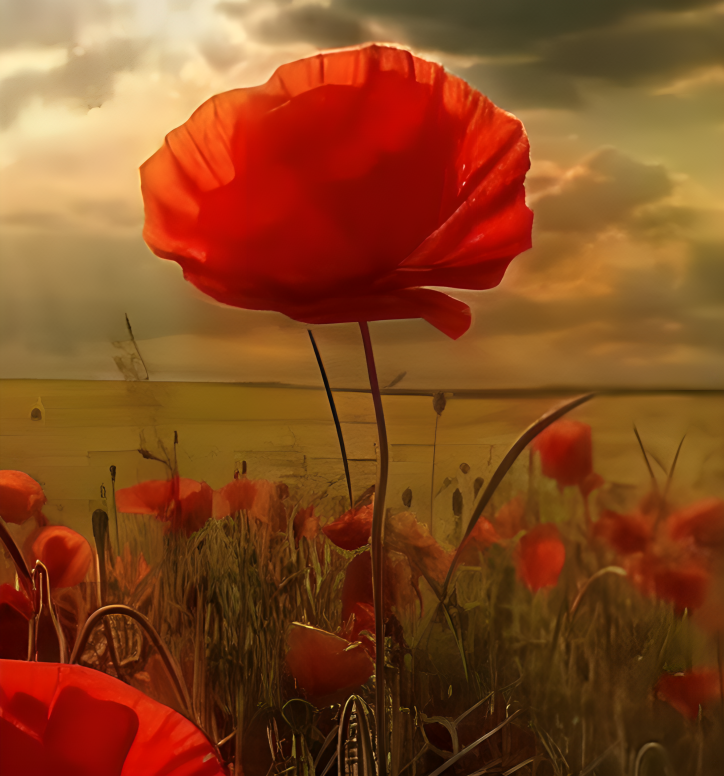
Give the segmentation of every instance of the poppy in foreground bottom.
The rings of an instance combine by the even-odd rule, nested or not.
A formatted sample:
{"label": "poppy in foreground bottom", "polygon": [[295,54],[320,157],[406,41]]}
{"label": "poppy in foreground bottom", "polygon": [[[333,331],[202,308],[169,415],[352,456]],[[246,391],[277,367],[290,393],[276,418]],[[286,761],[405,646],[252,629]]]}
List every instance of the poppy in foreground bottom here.
{"label": "poppy in foreground bottom", "polygon": [[198,728],[178,713],[118,680],[94,670],[72,665],[0,660],[0,772],[5,776],[156,776],[220,776],[226,772],[217,759],[213,746]]}

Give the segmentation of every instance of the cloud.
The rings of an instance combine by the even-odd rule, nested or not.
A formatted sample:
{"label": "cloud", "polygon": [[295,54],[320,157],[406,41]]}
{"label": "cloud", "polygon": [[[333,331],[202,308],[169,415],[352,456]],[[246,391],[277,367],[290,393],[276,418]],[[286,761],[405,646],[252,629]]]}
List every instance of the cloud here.
{"label": "cloud", "polygon": [[82,27],[89,22],[102,23],[110,18],[111,10],[110,5],[100,0],[0,0],[0,49],[21,46],[36,46],[73,45],[77,43]]}
{"label": "cloud", "polygon": [[715,0],[564,0],[544,2],[540,0],[487,0],[483,3],[464,0],[336,0],[333,7],[346,9],[397,25],[409,38],[408,42],[421,47],[450,52],[487,55],[531,52],[539,42],[560,36],[616,24],[629,17],[648,12],[664,12],[687,11],[716,5]]}
{"label": "cloud", "polygon": [[643,81],[661,83],[698,69],[724,64],[724,14],[718,13],[698,14],[691,18],[679,15],[656,17],[650,20],[638,20],[633,24],[597,30],[588,30],[579,34],[558,39],[544,45],[541,50],[543,63],[564,73],[582,77],[598,77],[621,84],[631,84]]}
{"label": "cloud", "polygon": [[646,164],[630,158],[610,147],[598,151],[571,170],[554,189],[539,196],[535,203],[535,215],[538,229],[549,232],[595,232],[614,225],[626,223],[638,207],[660,200],[672,192],[674,184],[664,165]]}
{"label": "cloud", "polygon": [[319,5],[310,4],[301,6],[281,7],[275,13],[248,27],[250,34],[262,41],[273,44],[305,41],[321,48],[333,48],[359,44],[369,39],[369,32],[363,21],[348,13]]}
{"label": "cloud", "polygon": [[92,49],[72,53],[66,64],[44,71],[25,70],[0,81],[0,103],[3,107],[0,123],[1,128],[7,127],[13,122],[25,105],[37,97],[47,102],[70,99],[87,109],[99,107],[113,95],[115,78],[119,72],[131,70],[136,65],[145,46],[141,41],[118,38]]}

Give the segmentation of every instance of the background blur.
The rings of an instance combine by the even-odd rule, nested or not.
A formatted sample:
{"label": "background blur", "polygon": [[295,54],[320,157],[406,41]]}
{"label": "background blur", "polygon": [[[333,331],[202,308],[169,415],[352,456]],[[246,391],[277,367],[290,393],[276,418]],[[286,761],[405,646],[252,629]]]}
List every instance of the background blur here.
{"label": "background blur", "polygon": [[[533,165],[526,189],[535,214],[534,249],[514,261],[502,285],[493,291],[459,293],[474,308],[474,327],[455,343],[421,320],[372,324],[382,386],[397,380],[399,389],[488,389],[537,387],[716,388],[724,381],[724,4],[702,0],[277,0],[0,0],[1,201],[0,206],[0,377],[120,380],[148,375],[151,380],[234,381],[318,385],[319,378],[304,326],[275,313],[248,312],[210,304],[183,281],[178,265],[156,259],[141,241],[142,211],[137,168],[200,103],[218,91],[264,82],[278,65],[323,49],[371,41],[398,42],[454,71],[525,122],[531,141]],[[360,340],[355,325],[320,327],[315,330],[335,388],[364,385]],[[128,313],[145,365],[140,364],[129,344],[124,313]]]}

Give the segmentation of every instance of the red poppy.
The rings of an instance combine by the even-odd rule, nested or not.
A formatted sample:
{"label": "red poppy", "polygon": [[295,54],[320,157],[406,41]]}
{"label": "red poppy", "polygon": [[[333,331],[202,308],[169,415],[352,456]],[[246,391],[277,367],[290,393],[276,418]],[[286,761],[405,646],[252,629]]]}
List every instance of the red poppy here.
{"label": "red poppy", "polygon": [[665,557],[649,552],[634,555],[626,563],[627,572],[634,585],[644,594],[672,603],[676,613],[680,615],[687,609],[691,611],[699,608],[705,602],[711,581],[711,574],[701,560],[693,556]]}
{"label": "red poppy", "polygon": [[531,247],[532,214],[525,204],[524,177],[529,165],[529,146],[522,123],[438,65],[389,46],[369,46],[324,53],[282,66],[261,86],[222,93],[205,102],[184,125],[169,134],[163,147],[140,168],[146,218],[143,238],[157,256],[179,262],[187,280],[220,302],[247,309],[276,310],[307,324],[422,317],[454,339],[470,327],[469,306],[427,286],[485,289],[497,286],[512,258]]}
{"label": "red poppy", "polygon": [[359,549],[367,544],[371,535],[373,512],[373,503],[359,507],[353,508],[334,521],[324,526],[322,531],[331,541],[342,549],[351,550]]}
{"label": "red poppy", "polygon": [[359,641],[368,653],[373,657],[376,651],[375,644],[375,617],[373,604],[369,603],[356,603],[352,608],[347,622],[352,622],[348,632],[342,634],[352,642]]}
{"label": "red poppy", "polygon": [[533,449],[540,454],[542,472],[546,476],[556,480],[560,489],[567,486],[577,486],[585,496],[604,482],[601,477],[593,472],[592,463],[592,448],[591,427],[585,423],[568,419],[561,419],[544,429],[535,439],[532,444]]}
{"label": "red poppy", "polygon": [[342,623],[346,622],[352,614],[356,605],[361,603],[373,605],[374,601],[373,594],[371,555],[370,551],[365,551],[352,559],[347,566],[341,593],[342,611]]}
{"label": "red poppy", "polygon": [[526,528],[526,508],[525,501],[521,496],[516,496],[510,501],[506,503],[496,512],[494,520],[494,528],[501,539],[514,539],[520,532]]}
{"label": "red poppy", "polygon": [[269,525],[273,531],[287,531],[287,510],[284,501],[289,495],[289,490],[286,484],[279,482],[275,483],[264,480],[258,480],[253,482],[256,490],[253,502],[250,508],[250,516],[261,523]]}
{"label": "red poppy", "polygon": [[305,538],[311,541],[315,539],[319,532],[319,517],[315,515],[313,505],[309,505],[308,507],[298,510],[294,517],[293,528],[296,543],[299,544],[301,538]]}
{"label": "red poppy", "polygon": [[361,644],[354,644],[347,640],[323,630],[299,623],[292,623],[288,637],[288,649],[286,657],[286,664],[298,687],[304,691],[312,699],[323,702],[344,697],[364,683],[371,677],[374,671],[374,664]]}
{"label": "red poppy", "polygon": [[138,514],[151,514],[161,521],[167,523],[167,529],[174,533],[184,533],[187,537],[203,527],[212,514],[213,491],[207,483],[177,476],[167,480],[149,480],[116,492],[116,505],[119,512]]}
{"label": "red poppy", "polygon": [[556,585],[565,561],[565,547],[561,539],[557,526],[553,524],[542,524],[536,526],[525,534],[520,540],[516,552],[517,572],[519,577],[531,591],[535,592],[543,588],[552,587]]}
{"label": "red poppy", "polygon": [[20,524],[32,517],[40,517],[42,508],[47,499],[39,483],[23,472],[12,470],[1,470],[0,475],[0,515],[6,522]]}
{"label": "red poppy", "polygon": [[156,702],[120,681],[97,671],[79,666],[3,660],[0,664],[0,772],[6,776],[145,776],[220,776],[225,772],[218,761],[213,747],[200,730],[178,713]]}
{"label": "red poppy", "polygon": [[29,632],[28,633],[29,622],[34,613],[32,603],[24,593],[7,584],[1,584],[0,589],[0,658],[9,659],[25,660],[28,654]]}
{"label": "red poppy", "polygon": [[704,707],[720,697],[721,689],[719,673],[715,670],[703,668],[677,674],[663,674],[659,679],[655,687],[655,692],[658,697],[668,703],[683,715],[691,719],[697,719],[700,706]]}
{"label": "red poppy", "polygon": [[459,557],[459,562],[464,565],[478,565],[480,561],[480,554],[501,539],[495,528],[488,520],[481,516],[476,523],[473,530],[464,542]]}
{"label": "red poppy", "polygon": [[252,508],[257,491],[257,484],[246,477],[233,480],[221,488],[213,492],[213,502],[212,511],[213,517],[219,519],[236,513],[240,511],[247,511]]}
{"label": "red poppy", "polygon": [[421,575],[427,579],[442,584],[450,566],[453,557],[451,553],[443,549],[430,533],[428,527],[417,520],[414,514],[407,512],[403,512],[388,517],[385,528],[385,545],[391,549],[407,556],[410,564],[415,587]]}
{"label": "red poppy", "polygon": [[82,582],[86,575],[93,556],[91,548],[86,539],[75,531],[65,526],[49,526],[42,529],[32,545],[32,554],[47,567],[51,588],[72,587]]}
{"label": "red poppy", "polygon": [[689,542],[699,548],[708,548],[715,549],[724,547],[724,500],[712,497],[700,500],[671,514],[666,521],[667,530],[671,539],[676,542]]}
{"label": "red poppy", "polygon": [[653,539],[653,520],[650,516],[639,513],[629,515],[621,514],[608,510],[603,510],[598,520],[592,527],[592,534],[601,539],[613,549],[623,556],[645,551]]}

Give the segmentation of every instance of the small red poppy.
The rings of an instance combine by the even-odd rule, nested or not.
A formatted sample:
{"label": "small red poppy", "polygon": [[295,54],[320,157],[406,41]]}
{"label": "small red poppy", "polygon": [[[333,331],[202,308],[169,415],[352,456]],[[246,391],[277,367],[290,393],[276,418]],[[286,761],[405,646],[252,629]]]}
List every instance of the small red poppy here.
{"label": "small red poppy", "polygon": [[299,544],[301,538],[305,538],[310,541],[314,540],[319,532],[319,517],[314,514],[314,508],[312,504],[307,507],[298,510],[294,516],[293,529],[296,543]]}
{"label": "small red poppy", "polygon": [[651,552],[633,555],[626,564],[628,574],[634,584],[641,592],[672,604],[676,613],[680,615],[686,610],[692,611],[702,606],[706,599],[711,583],[711,573],[699,558],[686,556],[677,558],[673,557],[669,558],[658,556]]}
{"label": "small red poppy", "polygon": [[591,427],[585,423],[568,419],[561,419],[550,425],[539,434],[532,443],[532,448],[540,454],[541,468],[544,475],[556,480],[560,489],[567,486],[578,486],[584,495],[603,484],[603,479],[593,472],[592,463],[592,446]]}
{"label": "small red poppy", "polygon": [[213,505],[212,509],[213,517],[219,519],[236,513],[240,511],[247,511],[252,508],[257,492],[257,484],[245,477],[233,480],[221,488],[213,491]]}
{"label": "small red poppy", "polygon": [[473,530],[464,542],[458,559],[461,564],[466,565],[478,565],[480,561],[480,554],[501,539],[495,528],[488,520],[481,516],[476,523]]}
{"label": "small red poppy", "polygon": [[421,575],[441,585],[450,567],[453,554],[445,550],[432,536],[427,526],[419,522],[414,514],[409,512],[402,512],[388,517],[385,527],[385,544],[392,550],[406,555],[410,564],[415,587]]}
{"label": "small red poppy", "polygon": [[329,523],[322,528],[322,532],[336,545],[343,549],[354,550],[366,545],[370,539],[372,526],[373,512],[373,504],[370,504],[351,509],[333,522]]}
{"label": "small red poppy", "polygon": [[720,697],[720,677],[717,671],[710,669],[702,668],[679,674],[662,674],[655,687],[655,692],[658,697],[668,703],[679,712],[690,719],[697,719],[700,706],[705,707]]}
{"label": "small red poppy", "polygon": [[0,664],[0,772],[5,776],[133,776],[221,776],[225,773],[216,756],[214,748],[199,729],[175,711],[154,701],[122,682],[97,671],[73,665],[2,660]]}
{"label": "small red poppy", "polygon": [[135,514],[151,514],[161,521],[167,523],[167,530],[189,536],[203,527],[212,514],[213,491],[207,483],[177,476],[167,480],[155,480],[145,481],[116,492],[116,505],[119,512]]}
{"label": "small red poppy", "polygon": [[561,539],[557,526],[553,524],[542,524],[536,526],[525,534],[520,540],[516,552],[516,559],[518,576],[533,593],[543,588],[553,587],[557,584],[559,576],[565,562],[565,547]]}
{"label": "small red poppy", "polygon": [[501,539],[514,539],[520,532],[526,528],[526,509],[525,500],[520,496],[516,496],[508,502],[503,505],[495,514],[494,525],[495,530]]}
{"label": "small red poppy", "polygon": [[281,66],[264,85],[221,93],[203,104],[186,123],[169,134],[163,147],[141,166],[141,184],[145,207],[144,239],[157,256],[179,262],[188,281],[218,301],[246,309],[275,310],[308,324],[422,317],[454,339],[467,331],[471,319],[469,307],[429,286],[486,290],[499,284],[511,259],[531,246],[532,214],[525,204],[524,177],[529,165],[529,144],[521,122],[440,66],[389,46],[371,45],[323,53]]}
{"label": "small red poppy", "polygon": [[671,514],[666,521],[666,525],[670,538],[676,542],[692,542],[696,547],[715,549],[724,548],[724,500],[712,497],[700,500]]}
{"label": "small red poppy", "polygon": [[11,523],[20,524],[32,517],[40,517],[42,508],[47,500],[40,484],[31,477],[23,472],[12,470],[1,470],[0,475],[0,517],[7,522]]}
{"label": "small red poppy", "polygon": [[51,588],[73,587],[83,581],[85,577],[93,557],[91,547],[85,538],[75,531],[65,526],[48,526],[41,530],[32,545],[32,554],[45,565],[48,571]]}
{"label": "small red poppy", "polygon": [[354,644],[347,640],[323,630],[299,623],[292,623],[288,636],[288,649],[286,657],[286,664],[298,687],[306,692],[310,698],[323,702],[344,696],[359,687],[371,677],[374,671],[374,664],[361,644]]}

